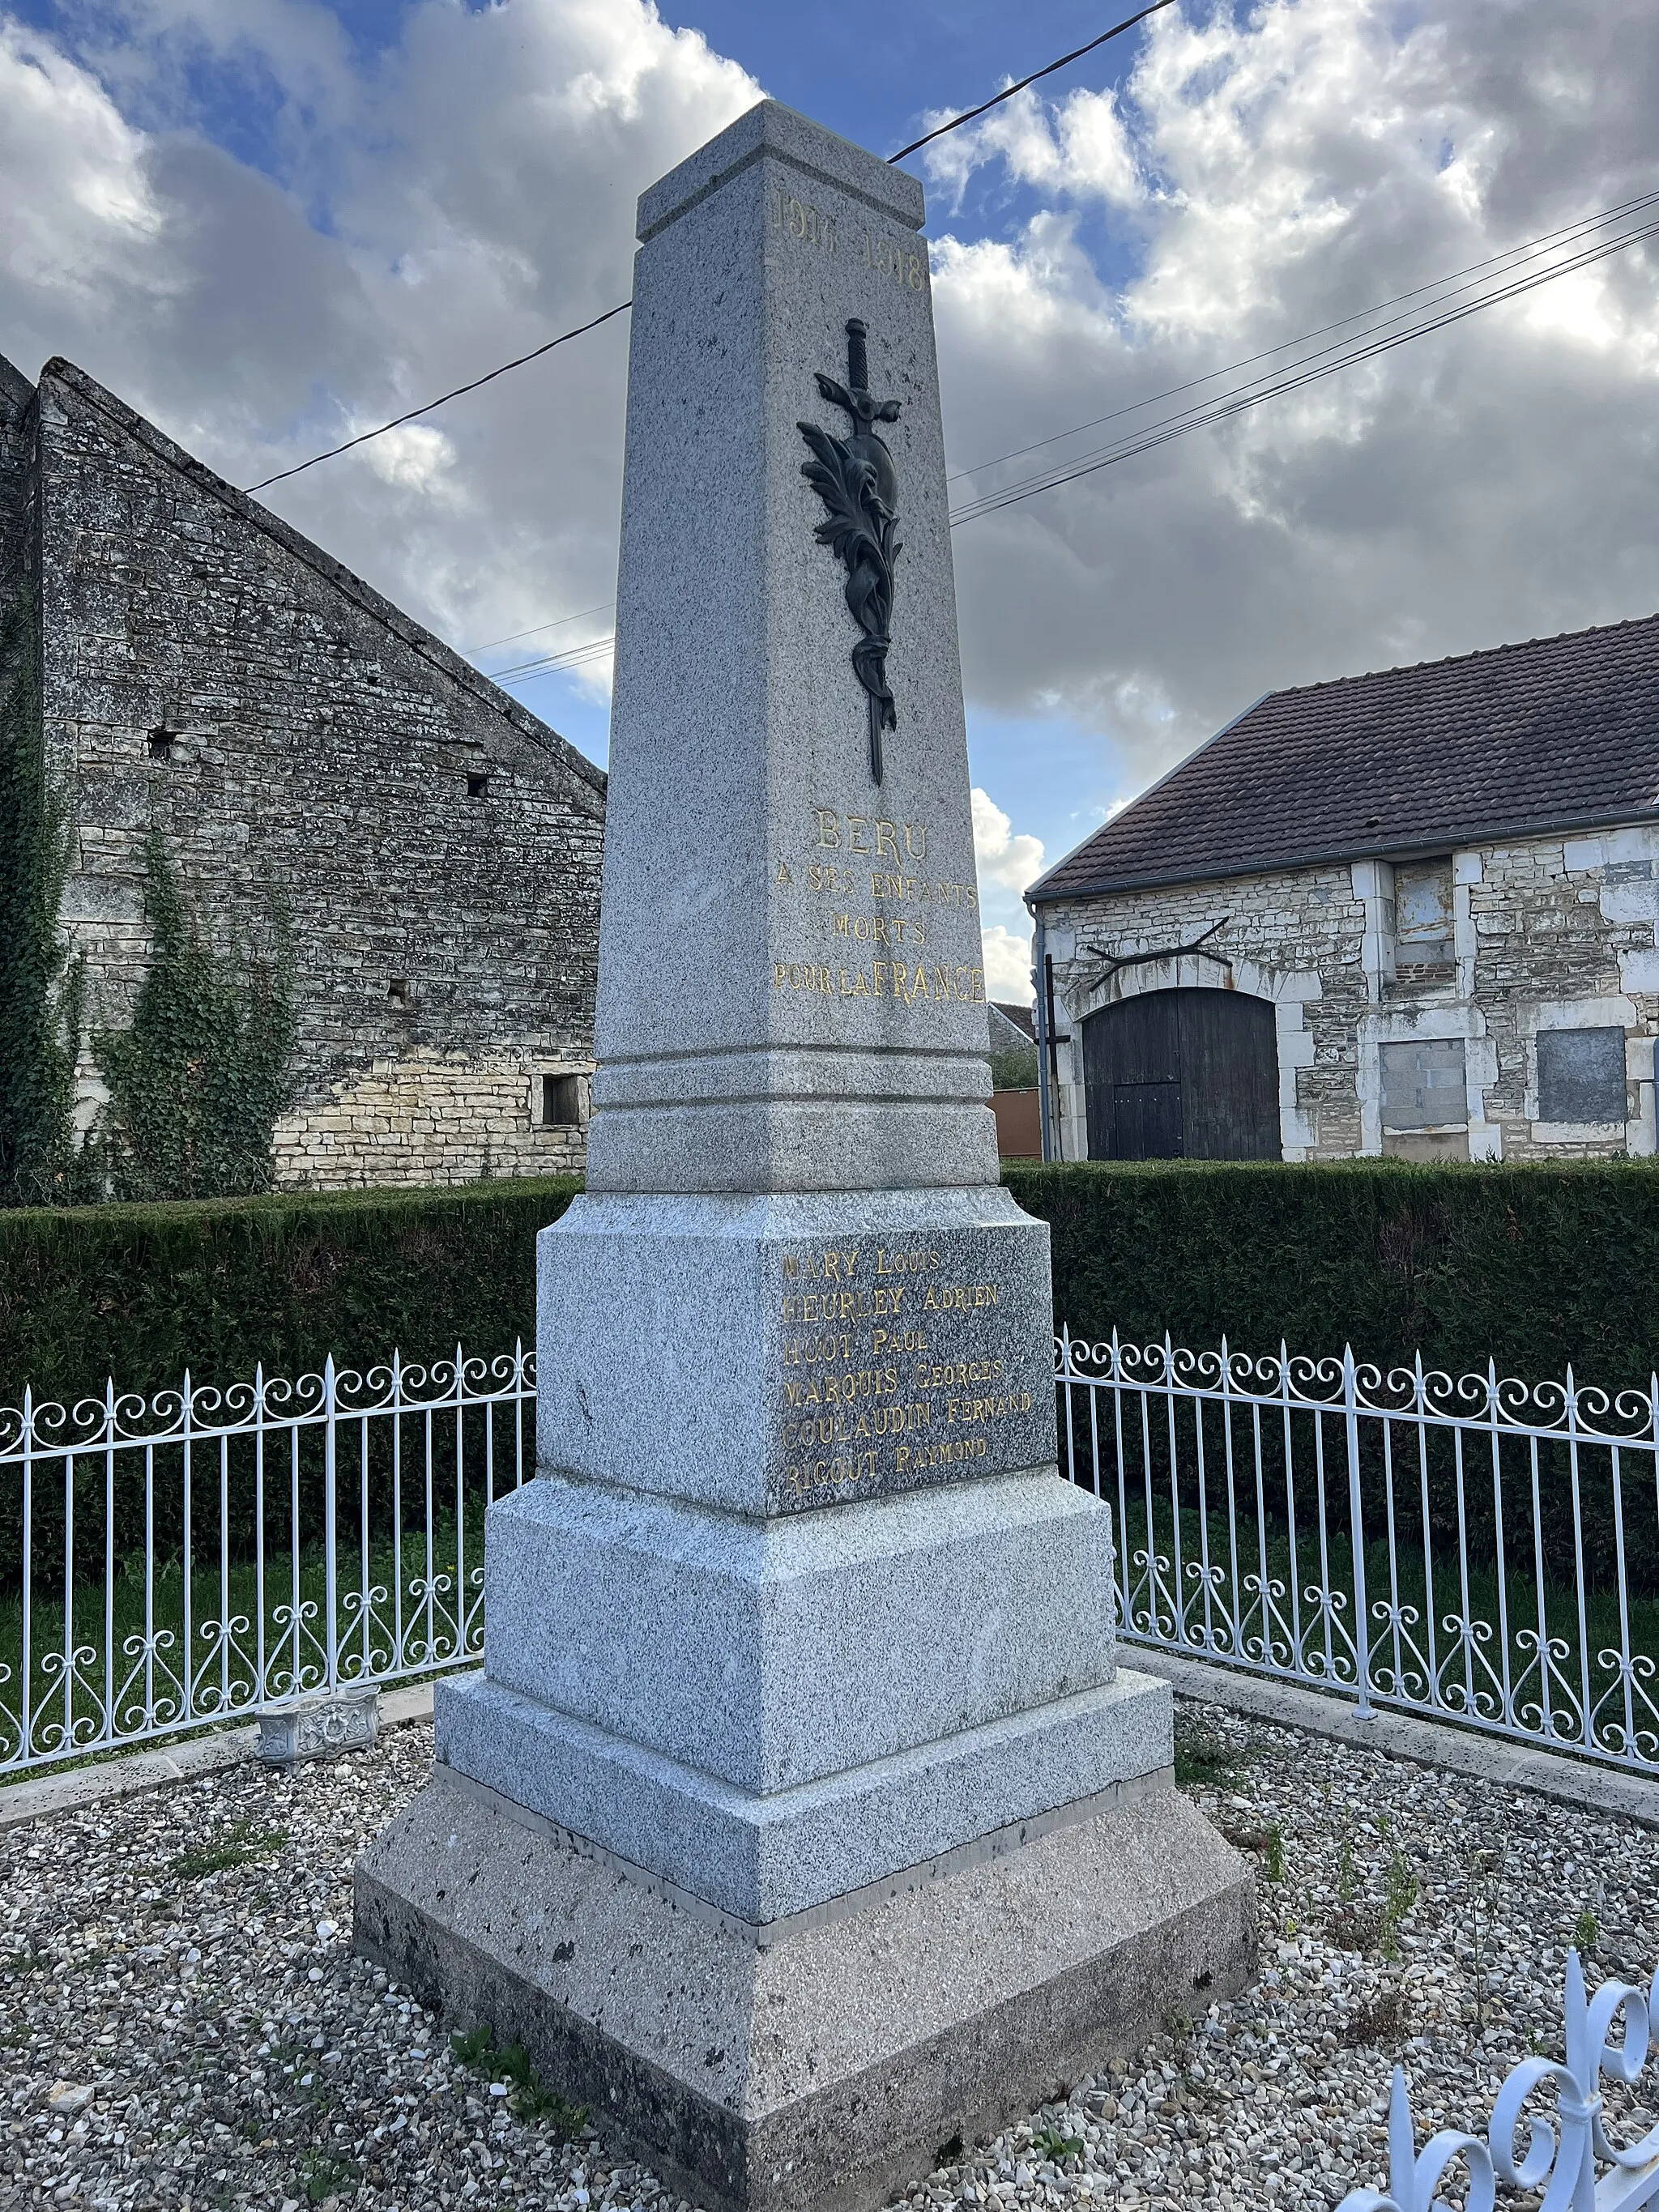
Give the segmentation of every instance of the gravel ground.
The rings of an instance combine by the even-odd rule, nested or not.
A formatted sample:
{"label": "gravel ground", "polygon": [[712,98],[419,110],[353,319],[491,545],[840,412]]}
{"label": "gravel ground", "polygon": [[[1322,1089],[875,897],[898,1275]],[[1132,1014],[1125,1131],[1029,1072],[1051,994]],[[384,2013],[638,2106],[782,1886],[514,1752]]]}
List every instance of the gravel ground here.
{"label": "gravel ground", "polygon": [[[428,2208],[488,2201],[530,2207],[673,2207],[667,2191],[586,2130],[565,2139],[569,2114],[496,2057],[458,2057],[439,2023],[349,1952],[350,1866],[358,1850],[421,1783],[431,1759],[429,1728],[391,1732],[374,1753],[287,1777],[251,1766],[0,1834],[0,2027],[9,2094],[0,2203],[123,2207]],[[1018,2206],[1096,2197],[1126,2206],[1331,2207],[1350,2185],[1385,2180],[1384,2106],[1391,2061],[1402,2057],[1412,2079],[1419,2141],[1435,2126],[1484,2127],[1502,2073],[1534,2048],[1559,2054],[1564,1953],[1574,1938],[1594,1950],[1595,1972],[1646,1981],[1659,1959],[1659,1851],[1644,1830],[1207,1708],[1182,1708],[1182,1782],[1261,1863],[1261,1977],[1256,1988],[1194,2021],[1173,2016],[1157,2044],[985,2146],[973,2146],[910,2194],[914,2206]]]}

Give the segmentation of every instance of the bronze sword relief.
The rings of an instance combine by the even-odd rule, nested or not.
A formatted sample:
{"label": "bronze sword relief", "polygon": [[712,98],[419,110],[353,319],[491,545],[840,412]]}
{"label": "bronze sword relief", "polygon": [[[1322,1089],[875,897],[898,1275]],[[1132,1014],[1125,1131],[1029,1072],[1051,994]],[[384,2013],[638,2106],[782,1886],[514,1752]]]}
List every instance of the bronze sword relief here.
{"label": "bronze sword relief", "polygon": [[852,434],[841,440],[805,420],[797,424],[814,457],[800,471],[818,493],[828,512],[813,533],[847,567],[845,600],[862,634],[852,653],[853,665],[867,697],[870,763],[874,783],[883,783],[883,730],[896,728],[896,713],[886,675],[893,597],[894,568],[901,547],[896,537],[897,483],[892,453],[873,426],[898,420],[899,401],[874,399],[868,388],[866,325],[855,318],[847,322],[848,377],[846,386],[820,372],[816,379],[821,397],[844,410],[853,420]]}

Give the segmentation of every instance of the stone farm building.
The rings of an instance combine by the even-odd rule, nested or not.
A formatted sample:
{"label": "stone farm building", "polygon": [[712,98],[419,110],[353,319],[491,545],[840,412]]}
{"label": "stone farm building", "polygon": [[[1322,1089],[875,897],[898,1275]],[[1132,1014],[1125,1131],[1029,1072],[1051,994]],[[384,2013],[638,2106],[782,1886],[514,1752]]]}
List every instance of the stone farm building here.
{"label": "stone farm building", "polygon": [[1659,617],[1267,696],[1054,868],[1028,894],[1053,971],[1060,1049],[1056,1118],[1066,1158],[1527,1158],[1655,1152],[1654,1038],[1659,1012]]}
{"label": "stone farm building", "polygon": [[[298,1006],[290,1105],[274,1129],[277,1180],[287,1186],[418,1182],[580,1168],[592,1053],[605,777],[570,745],[325,553],[208,471],[79,369],[53,360],[35,386],[0,362],[0,608],[15,653],[33,656],[47,780],[66,810],[70,860],[59,927],[85,963],[92,1024],[115,1027],[129,1014],[149,954],[143,905],[147,838],[158,829],[204,929],[222,949],[268,936],[278,906],[288,914]],[[97,1070],[82,1058],[82,1120],[100,1093]]]}

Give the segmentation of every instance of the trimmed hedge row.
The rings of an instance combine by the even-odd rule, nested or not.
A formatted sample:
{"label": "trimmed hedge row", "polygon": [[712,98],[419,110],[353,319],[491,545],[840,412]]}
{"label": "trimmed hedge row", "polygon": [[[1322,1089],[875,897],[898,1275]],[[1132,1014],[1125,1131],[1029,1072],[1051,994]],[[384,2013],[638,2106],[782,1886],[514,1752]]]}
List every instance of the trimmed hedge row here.
{"label": "trimmed hedge row", "polygon": [[1195,1349],[1213,1348],[1224,1333],[1234,1349],[1328,1355],[1350,1342],[1359,1358],[1390,1364],[1421,1349],[1426,1364],[1458,1374],[1497,1366],[1534,1382],[1560,1376],[1570,1361],[1580,1382],[1645,1389],[1659,1360],[1659,1163],[1629,1160],[1501,1166],[1364,1161],[1313,1164],[1166,1163],[1005,1166],[1004,1179],[1021,1205],[1051,1224],[1056,1316],[1085,1336],[1163,1337]]}
{"label": "trimmed hedge row", "polygon": [[441,1357],[459,1340],[471,1353],[509,1351],[516,1336],[534,1337],[534,1237],[564,1210],[580,1183],[571,1177],[493,1181],[447,1188],[78,1208],[0,1211],[0,1405],[16,1405],[27,1383],[38,1401],[101,1394],[108,1375],[120,1389],[149,1392],[175,1385],[185,1366],[204,1384],[247,1378],[262,1361],[268,1375],[294,1376],[319,1367],[331,1350],[343,1365],[369,1364],[397,1348],[410,1361]]}
{"label": "trimmed hedge row", "polygon": [[[1628,1162],[1492,1167],[1363,1162],[1313,1165],[1179,1163],[1005,1166],[1005,1181],[1022,1205],[1051,1224],[1057,1316],[1082,1334],[1161,1337],[1206,1349],[1224,1334],[1237,1349],[1333,1352],[1349,1341],[1361,1358],[1390,1363],[1421,1348],[1430,1364],[1458,1371],[1498,1365],[1534,1381],[1558,1375],[1571,1360],[1582,1381],[1644,1387],[1659,1358],[1659,1164]],[[534,1333],[534,1237],[580,1187],[573,1178],[493,1181],[450,1188],[76,1209],[0,1211],[0,1404],[96,1393],[112,1370],[119,1388],[147,1391],[175,1384],[185,1364],[204,1382],[314,1369],[331,1349],[344,1364],[374,1361],[397,1346],[411,1360],[442,1356],[459,1338],[471,1352],[495,1352]]]}

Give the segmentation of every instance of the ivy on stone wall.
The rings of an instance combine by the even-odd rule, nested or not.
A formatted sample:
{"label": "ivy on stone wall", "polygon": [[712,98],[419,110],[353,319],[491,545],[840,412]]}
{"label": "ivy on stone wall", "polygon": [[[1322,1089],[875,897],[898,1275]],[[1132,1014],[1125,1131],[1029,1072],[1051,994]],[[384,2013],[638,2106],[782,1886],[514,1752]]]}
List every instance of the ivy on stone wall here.
{"label": "ivy on stone wall", "polygon": [[64,806],[50,784],[46,762],[39,641],[33,591],[24,590],[0,623],[0,1204],[67,1203],[93,1194],[89,1164],[75,1146],[75,1068],[83,1017],[83,977],[80,963],[69,959],[57,925],[69,857]]}
{"label": "ivy on stone wall", "polygon": [[100,1112],[91,1146],[107,1189],[119,1200],[253,1195],[274,1187],[273,1128],[288,1100],[295,1024],[294,967],[286,921],[275,917],[271,954],[216,954],[193,912],[160,831],[153,829],[146,843],[144,907],[151,942],[150,963],[126,1030],[97,1031],[92,1047],[110,1096]]}

